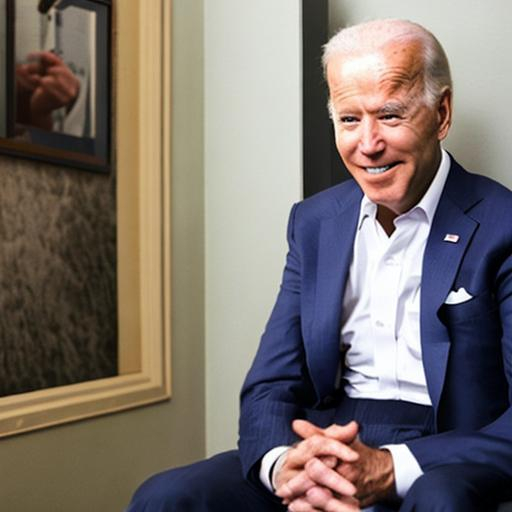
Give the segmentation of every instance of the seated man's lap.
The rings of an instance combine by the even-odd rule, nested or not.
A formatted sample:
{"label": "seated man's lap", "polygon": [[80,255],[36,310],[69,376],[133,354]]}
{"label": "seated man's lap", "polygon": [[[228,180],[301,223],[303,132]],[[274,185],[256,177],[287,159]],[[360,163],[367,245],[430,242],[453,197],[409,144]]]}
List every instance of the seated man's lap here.
{"label": "seated man's lap", "polygon": [[461,464],[442,465],[425,473],[416,480],[407,494],[399,512],[456,512],[460,511],[469,512],[495,512],[500,502],[506,499],[510,499],[510,478],[488,466],[480,464]]}
{"label": "seated man's lap", "polygon": [[155,475],[142,484],[136,492],[126,512],[223,512],[227,511],[268,512],[282,512],[286,510],[280,503],[279,499],[270,494],[262,485],[248,482],[244,479],[237,451],[229,451],[190,465],[166,471]]}
{"label": "seated man's lap", "polygon": [[[190,465],[166,471],[155,475],[142,484],[136,492],[126,512],[223,512],[227,511],[266,512],[283,512],[287,509],[280,504],[279,499],[268,492],[261,484],[248,482],[243,478],[238,451],[229,451]],[[416,480],[400,508],[400,512],[473,512],[494,512],[501,501],[509,498],[510,481],[505,476],[484,465],[454,464],[433,469]],[[377,505],[372,511],[378,512],[396,510],[393,506]]]}

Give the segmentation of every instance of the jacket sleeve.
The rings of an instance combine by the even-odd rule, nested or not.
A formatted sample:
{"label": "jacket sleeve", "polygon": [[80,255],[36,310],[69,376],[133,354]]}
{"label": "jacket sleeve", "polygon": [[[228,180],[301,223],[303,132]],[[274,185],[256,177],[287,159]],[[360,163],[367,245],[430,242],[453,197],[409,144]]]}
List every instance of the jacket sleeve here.
{"label": "jacket sleeve", "polygon": [[287,237],[289,247],[281,285],[277,300],[263,334],[256,356],[247,376],[241,391],[239,434],[239,447],[243,470],[246,475],[265,453],[276,446],[292,444],[297,439],[291,428],[291,420],[303,416],[303,409],[313,400],[314,392],[306,367],[301,326],[301,258],[297,243],[295,230],[297,211],[300,207],[300,203],[293,207],[289,219]]}

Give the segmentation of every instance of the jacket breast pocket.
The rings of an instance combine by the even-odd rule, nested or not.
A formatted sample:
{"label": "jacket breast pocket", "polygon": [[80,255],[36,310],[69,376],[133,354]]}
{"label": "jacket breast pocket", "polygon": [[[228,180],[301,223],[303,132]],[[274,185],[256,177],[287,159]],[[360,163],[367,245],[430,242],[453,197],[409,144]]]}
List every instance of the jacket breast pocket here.
{"label": "jacket breast pocket", "polygon": [[494,295],[490,291],[486,291],[461,304],[443,304],[440,310],[440,319],[447,325],[452,325],[460,323],[472,323],[487,318],[498,317],[498,306]]}

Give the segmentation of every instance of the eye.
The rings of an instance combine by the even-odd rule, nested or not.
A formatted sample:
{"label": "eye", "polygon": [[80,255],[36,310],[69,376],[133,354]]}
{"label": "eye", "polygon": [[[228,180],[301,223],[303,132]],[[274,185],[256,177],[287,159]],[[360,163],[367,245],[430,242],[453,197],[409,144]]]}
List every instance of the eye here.
{"label": "eye", "polygon": [[392,120],[399,119],[399,116],[396,114],[386,114],[381,116],[381,119],[387,121]]}
{"label": "eye", "polygon": [[391,127],[398,126],[399,126],[403,118],[400,114],[396,113],[383,113],[383,114],[379,116],[379,120],[384,124]]}
{"label": "eye", "polygon": [[359,120],[354,116],[345,115],[340,117],[340,122],[343,124],[352,124],[357,122]]}

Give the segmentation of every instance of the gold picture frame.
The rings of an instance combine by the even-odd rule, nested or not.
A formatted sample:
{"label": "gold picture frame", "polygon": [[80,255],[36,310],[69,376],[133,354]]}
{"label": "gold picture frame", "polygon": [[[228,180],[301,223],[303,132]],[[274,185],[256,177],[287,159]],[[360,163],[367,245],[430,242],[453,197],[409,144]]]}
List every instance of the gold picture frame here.
{"label": "gold picture frame", "polygon": [[6,436],[122,410],[168,399],[171,395],[170,324],[171,279],[170,272],[171,235],[170,231],[171,57],[171,0],[123,0],[113,3],[114,79],[115,124],[116,128],[115,146],[117,169],[117,253],[119,332],[118,344],[119,372],[118,376],[0,398],[0,437]]}

